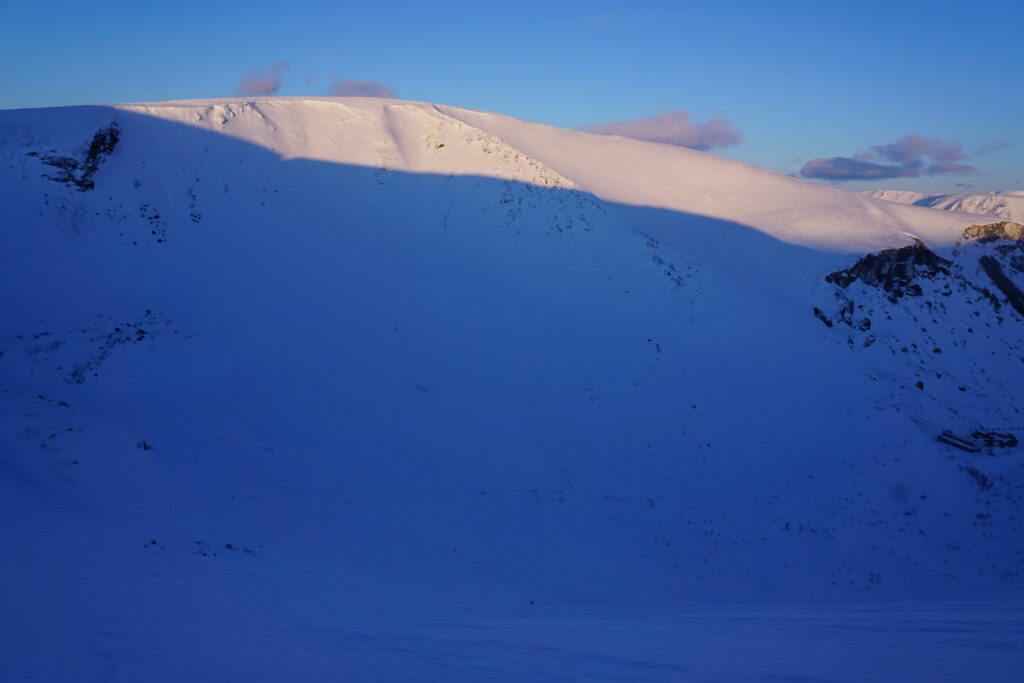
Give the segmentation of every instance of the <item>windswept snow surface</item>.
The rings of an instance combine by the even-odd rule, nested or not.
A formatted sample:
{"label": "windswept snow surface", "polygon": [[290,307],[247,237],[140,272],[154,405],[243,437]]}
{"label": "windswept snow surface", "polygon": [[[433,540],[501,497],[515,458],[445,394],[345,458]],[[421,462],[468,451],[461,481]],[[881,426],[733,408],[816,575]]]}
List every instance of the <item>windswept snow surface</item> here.
{"label": "windswept snow surface", "polygon": [[1024,191],[1004,191],[979,194],[928,194],[909,191],[886,190],[861,191],[860,195],[872,197],[896,203],[941,209],[951,211],[990,216],[997,220],[1024,221]]}
{"label": "windswept snow surface", "polygon": [[[3,203],[0,339],[0,652],[0,681],[304,680],[1017,681],[1024,666],[1022,602],[1024,464],[1019,446],[965,453],[935,441],[941,429],[1022,434],[1022,317],[986,278],[979,258],[990,257],[1021,287],[1013,244],[954,245],[975,217],[866,198],[687,149],[564,130],[456,108],[380,98],[210,100],[0,112],[0,199]],[[916,237],[943,259],[918,294],[899,296],[864,281],[826,280],[871,251],[910,245]]]}

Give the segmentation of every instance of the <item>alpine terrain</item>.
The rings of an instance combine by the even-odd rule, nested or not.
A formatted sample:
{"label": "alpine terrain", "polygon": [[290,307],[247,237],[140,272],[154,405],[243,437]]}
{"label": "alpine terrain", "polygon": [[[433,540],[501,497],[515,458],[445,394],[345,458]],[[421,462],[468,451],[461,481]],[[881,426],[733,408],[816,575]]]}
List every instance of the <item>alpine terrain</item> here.
{"label": "alpine terrain", "polygon": [[952,211],[979,214],[993,217],[998,220],[1024,221],[1024,191],[1005,191],[980,194],[940,194],[932,195],[910,191],[878,190],[859,193],[893,202],[923,206]]}
{"label": "alpine terrain", "polygon": [[239,98],[0,111],[0,293],[0,578],[0,681],[556,680],[760,681],[1019,680],[1024,667],[1024,229],[1021,214],[942,211],[821,186],[690,149],[560,129],[452,106],[373,98]]}

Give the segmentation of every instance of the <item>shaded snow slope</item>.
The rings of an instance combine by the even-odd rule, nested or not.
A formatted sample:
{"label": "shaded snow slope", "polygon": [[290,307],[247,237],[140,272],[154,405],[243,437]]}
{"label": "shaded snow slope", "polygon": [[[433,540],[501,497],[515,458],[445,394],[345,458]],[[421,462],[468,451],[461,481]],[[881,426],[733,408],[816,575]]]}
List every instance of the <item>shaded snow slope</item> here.
{"label": "shaded snow slope", "polygon": [[989,216],[999,219],[1015,221],[1024,221],[1024,191],[1004,191],[979,194],[930,194],[907,191],[884,190],[858,192],[858,194],[901,204],[933,208],[951,211]]}
{"label": "shaded snow slope", "polygon": [[[941,429],[1021,434],[1022,318],[981,265],[990,256],[1008,280],[1022,287],[1016,242],[954,244],[972,217],[859,197],[690,150],[566,131],[467,110],[387,100],[321,98],[205,101],[0,112],[0,200],[3,206],[0,339],[0,569],[12,592],[0,615],[7,678],[45,669],[44,679],[138,680],[148,662],[164,662],[148,680],[189,678],[157,654],[166,650],[207,652],[223,631],[230,652],[279,648],[277,664],[245,669],[253,680],[275,680],[275,669],[377,680],[415,678],[415,665],[379,674],[396,637],[417,647],[425,630],[482,619],[582,620],[671,613],[701,603],[831,603],[1007,599],[1021,591],[1024,470],[1019,447],[992,447],[971,455],[935,441]],[[624,652],[607,666],[623,676],[679,680],[667,635],[660,653]],[[338,628],[378,619],[427,621],[376,640]],[[856,266],[866,252],[909,245],[924,239],[909,270],[898,255]],[[437,671],[440,678],[509,680],[486,668]],[[886,288],[890,263],[899,263],[901,296]],[[994,657],[991,680],[999,680],[1007,659]],[[822,675],[812,667],[776,675]]]}

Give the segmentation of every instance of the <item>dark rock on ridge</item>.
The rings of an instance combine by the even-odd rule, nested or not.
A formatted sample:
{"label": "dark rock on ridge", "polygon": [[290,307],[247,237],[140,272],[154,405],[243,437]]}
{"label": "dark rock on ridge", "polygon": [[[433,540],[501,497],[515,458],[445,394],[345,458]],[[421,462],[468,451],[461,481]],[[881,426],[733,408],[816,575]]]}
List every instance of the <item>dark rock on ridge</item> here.
{"label": "dark rock on ridge", "polygon": [[858,261],[850,268],[832,273],[825,277],[826,281],[844,288],[859,280],[868,285],[881,288],[890,294],[890,300],[894,302],[903,295],[921,296],[922,288],[913,281],[918,277],[927,277],[932,278],[940,274],[948,274],[952,262],[939,256],[925,246],[921,240],[915,238],[914,245],[880,251],[876,254],[869,254]]}

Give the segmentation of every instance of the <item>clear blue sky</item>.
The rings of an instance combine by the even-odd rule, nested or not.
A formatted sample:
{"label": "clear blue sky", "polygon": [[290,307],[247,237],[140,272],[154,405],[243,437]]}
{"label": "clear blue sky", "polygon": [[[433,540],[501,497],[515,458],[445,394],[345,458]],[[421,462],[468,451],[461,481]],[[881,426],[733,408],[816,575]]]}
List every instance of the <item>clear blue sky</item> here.
{"label": "clear blue sky", "polygon": [[[222,2],[179,0],[172,2],[0,0],[0,49],[5,65],[0,108],[233,96],[245,74],[286,60],[279,95],[323,95],[333,79],[383,83],[405,98],[465,106],[565,127],[654,116],[669,110],[685,109],[698,124],[720,115],[742,134],[743,142],[714,152],[786,173],[798,173],[808,160],[870,153],[852,166],[912,169],[905,176],[842,182],[842,187],[962,191],[1024,189],[1024,52],[1021,48],[1024,6],[1021,2],[798,1],[776,2],[473,2]],[[962,153],[904,162],[887,146],[911,134],[962,146]],[[976,168],[969,172],[913,173],[945,160]]]}

